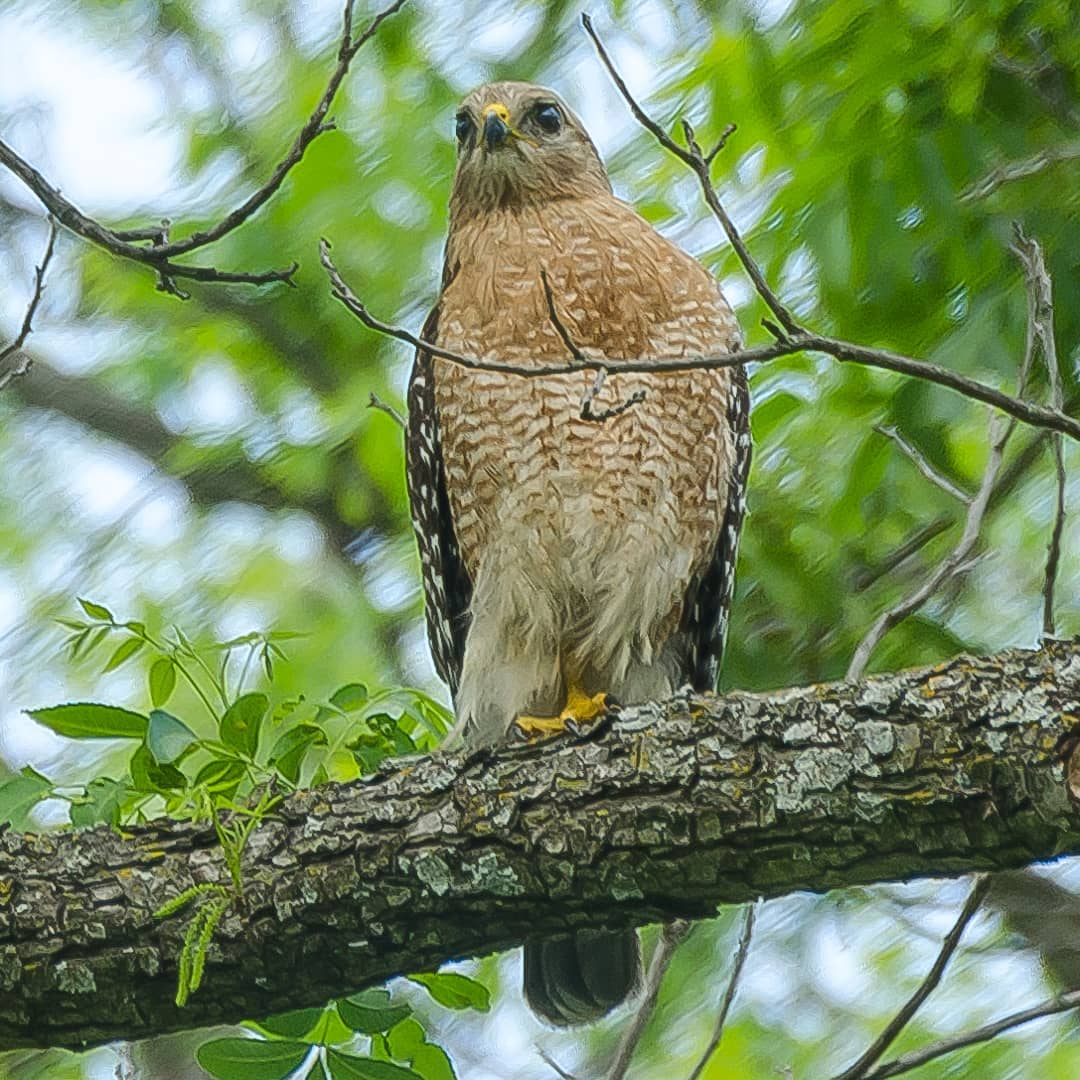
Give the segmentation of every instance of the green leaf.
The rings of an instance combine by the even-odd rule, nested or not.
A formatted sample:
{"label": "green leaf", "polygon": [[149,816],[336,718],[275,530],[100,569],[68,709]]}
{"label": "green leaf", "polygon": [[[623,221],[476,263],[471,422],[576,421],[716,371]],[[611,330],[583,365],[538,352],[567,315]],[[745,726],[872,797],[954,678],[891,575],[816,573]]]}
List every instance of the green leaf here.
{"label": "green leaf", "polygon": [[177,679],[175,664],[171,657],[159,657],[150,668],[149,677],[149,689],[152,705],[156,708],[165,705],[174,691]]}
{"label": "green leaf", "polygon": [[332,1080],[424,1080],[419,1074],[408,1068],[390,1063],[350,1055],[330,1048],[327,1052],[327,1063]]}
{"label": "green leaf", "polygon": [[411,1014],[411,1007],[406,1004],[392,1004],[388,992],[381,989],[366,990],[338,1001],[337,1005],[340,1017],[356,1031],[365,1034],[373,1034],[387,1031]]}
{"label": "green leaf", "polygon": [[303,1039],[312,1034],[322,1019],[325,1012],[324,1008],[315,1007],[295,1010],[279,1013],[258,1022],[258,1027],[274,1036],[297,1039]]}
{"label": "green leaf", "polygon": [[249,693],[238,698],[230,705],[222,719],[220,729],[220,735],[223,743],[251,757],[256,753],[261,724],[269,704],[269,698],[263,693]]}
{"label": "green leaf", "polygon": [[97,777],[86,786],[85,795],[72,803],[70,810],[71,824],[77,828],[85,828],[100,824],[107,824],[115,828],[120,825],[122,805],[132,790],[126,782],[107,777]]}
{"label": "green leaf", "polygon": [[193,788],[201,787],[212,793],[232,796],[245,776],[247,768],[243,762],[232,760],[215,760],[209,762],[201,768],[192,783]]}
{"label": "green leaf", "polygon": [[171,714],[161,709],[155,709],[150,712],[146,744],[157,765],[164,765],[176,761],[197,741],[197,737],[186,724]]}
{"label": "green leaf", "polygon": [[444,1049],[440,1046],[426,1041],[422,1046],[418,1047],[410,1059],[410,1066],[426,1080],[456,1080],[456,1075],[451,1061]]}
{"label": "green leaf", "polygon": [[131,638],[124,641],[118,646],[104,666],[103,673],[115,670],[132,657],[144,647],[145,642],[138,638]]}
{"label": "green leaf", "polygon": [[324,745],[328,742],[326,735],[321,729],[309,724],[299,724],[282,735],[276,742],[269,759],[269,764],[274,765],[281,774],[292,783],[297,783],[303,758],[313,745]]}
{"label": "green leaf", "polygon": [[141,792],[166,794],[186,788],[186,777],[172,764],[159,764],[154,758],[145,742],[137,748],[129,762],[129,770],[134,787]]}
{"label": "green leaf", "polygon": [[414,974],[407,976],[410,980],[424,987],[435,1001],[444,1006],[453,1009],[462,1009],[473,1008],[485,1013],[490,1010],[490,991],[480,983],[464,975],[449,973],[432,973]]}
{"label": "green leaf", "polygon": [[143,738],[147,732],[148,720],[145,716],[120,707],[94,703],[72,703],[34,710],[27,710],[27,714],[57,734],[71,738]]}
{"label": "green leaf", "polygon": [[441,1047],[428,1042],[423,1027],[412,1017],[402,1021],[388,1032],[385,1041],[388,1056],[394,1060],[406,1062],[426,1080],[456,1080],[454,1070],[450,1059]]}
{"label": "green leaf", "polygon": [[332,705],[344,712],[356,711],[364,706],[369,698],[368,688],[362,683],[350,683],[341,687],[331,695],[330,700]]}
{"label": "green leaf", "polygon": [[213,1040],[203,1044],[196,1050],[196,1058],[200,1066],[218,1080],[283,1080],[299,1067],[311,1051],[310,1044],[293,1041],[269,1041],[233,1037]]}
{"label": "green leaf", "polygon": [[339,783],[349,782],[358,778],[362,773],[360,766],[354,754],[346,749],[339,749],[330,754],[325,763],[324,772],[327,780],[331,780]]}
{"label": "green leaf", "polygon": [[8,822],[15,831],[25,831],[30,825],[28,817],[30,810],[51,793],[52,785],[50,780],[29,766],[24,766],[18,775],[0,783],[0,824]]}
{"label": "green leaf", "polygon": [[111,623],[115,621],[112,613],[104,606],[79,597],[78,602],[86,614],[90,617],[97,620]]}

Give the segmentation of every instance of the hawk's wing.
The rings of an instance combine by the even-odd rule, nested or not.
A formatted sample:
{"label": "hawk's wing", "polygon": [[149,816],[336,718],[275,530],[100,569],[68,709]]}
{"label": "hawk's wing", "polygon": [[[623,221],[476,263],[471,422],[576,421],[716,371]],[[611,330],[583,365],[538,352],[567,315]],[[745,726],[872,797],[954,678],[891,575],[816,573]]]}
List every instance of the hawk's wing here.
{"label": "hawk's wing", "polygon": [[726,508],[718,541],[704,575],[693,584],[687,595],[684,608],[690,647],[685,678],[696,691],[714,690],[727,632],[729,611],[733,593],[738,542],[746,506],[746,486],[751,457],[751,441],[749,425],[750,401],[745,367],[739,366],[732,369],[726,420],[731,428],[734,457],[728,488]]}
{"label": "hawk's wing", "polygon": [[[406,471],[411,514],[420,554],[428,636],[436,669],[456,698],[458,688],[468,627],[468,616],[472,585],[460,556],[446,486],[437,411],[434,399],[434,363],[430,354],[417,350],[407,392]],[[424,341],[433,341],[437,332],[439,310],[438,303],[426,319],[421,335]]]}

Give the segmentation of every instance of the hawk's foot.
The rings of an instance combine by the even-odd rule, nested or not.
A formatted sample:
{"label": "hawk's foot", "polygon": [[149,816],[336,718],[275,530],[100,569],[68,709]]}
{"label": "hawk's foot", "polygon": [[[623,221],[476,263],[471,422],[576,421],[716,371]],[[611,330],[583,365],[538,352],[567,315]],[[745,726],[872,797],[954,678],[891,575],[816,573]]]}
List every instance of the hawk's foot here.
{"label": "hawk's foot", "polygon": [[564,710],[556,717],[539,717],[526,714],[518,715],[515,724],[524,737],[531,741],[563,734],[569,728],[578,729],[592,725],[614,708],[616,704],[609,694],[603,692],[590,696],[576,686],[571,685]]}

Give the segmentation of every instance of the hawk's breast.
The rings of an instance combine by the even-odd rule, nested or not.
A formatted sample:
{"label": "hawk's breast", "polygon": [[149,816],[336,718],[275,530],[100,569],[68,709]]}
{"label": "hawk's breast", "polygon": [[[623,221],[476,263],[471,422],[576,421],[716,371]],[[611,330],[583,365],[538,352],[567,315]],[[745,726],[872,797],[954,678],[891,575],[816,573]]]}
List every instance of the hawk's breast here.
{"label": "hawk's breast", "polygon": [[[616,571],[654,598],[649,604],[669,630],[690,579],[699,572],[715,545],[725,508],[734,452],[726,418],[729,370],[610,374],[592,406],[597,413],[644,391],[644,401],[601,423],[581,420],[579,410],[595,372],[527,377],[494,371],[476,371],[436,359],[435,392],[449,499],[462,558],[475,581],[490,550],[515,552],[548,590],[575,593],[586,608],[616,587],[610,577]],[[533,366],[566,362],[571,357],[549,315],[540,272],[546,271],[561,322],[583,353],[608,360],[616,373],[619,360],[721,354],[739,346],[738,324],[709,273],[615,197],[551,201],[538,207],[494,212],[459,225],[450,235],[446,258],[454,276],[439,302],[438,345],[496,362]],[[552,602],[571,603],[572,597],[553,596]]]}

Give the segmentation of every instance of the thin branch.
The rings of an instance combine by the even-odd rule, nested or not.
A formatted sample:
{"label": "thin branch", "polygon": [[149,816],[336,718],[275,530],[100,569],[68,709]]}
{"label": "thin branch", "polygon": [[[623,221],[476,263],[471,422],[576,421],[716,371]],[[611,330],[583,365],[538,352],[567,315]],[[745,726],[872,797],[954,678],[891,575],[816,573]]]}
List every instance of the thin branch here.
{"label": "thin branch", "polygon": [[625,1029],[619,1042],[607,1080],[623,1080],[644,1031],[654,1012],[661,984],[677,948],[689,936],[694,924],[685,920],[673,920],[662,927],[660,939],[652,956],[646,977],[644,994],[637,1010]]}
{"label": "thin branch", "polygon": [[537,1046],[537,1052],[541,1059],[563,1080],[578,1080],[574,1075],[566,1070],[542,1047]]}
{"label": "thin branch", "polygon": [[925,477],[942,490],[965,505],[970,505],[973,496],[959,487],[930,463],[926,458],[895,426],[881,425],[874,425],[874,431],[893,441]]}
{"label": "thin branch", "polygon": [[861,677],[873,652],[889,631],[923,606],[944,583],[971,568],[970,554],[979,537],[984,516],[1000,470],[1006,444],[1013,430],[1013,424],[1004,422],[997,416],[991,418],[991,444],[979,490],[969,505],[963,532],[956,546],[923,583],[895,605],[877,618],[855,650],[845,676],[849,680],[857,680]]}
{"label": "thin branch", "polygon": [[383,21],[395,14],[404,6],[407,0],[396,0],[376,15],[358,37],[352,38],[352,0],[347,0],[344,11],[342,41],[338,53],[338,62],[321,97],[284,158],[279,163],[265,184],[212,228],[165,245],[162,250],[166,258],[184,254],[217,241],[234,230],[261,208],[277,191],[292,168],[301,161],[309,145],[321,134],[334,128],[332,123],[324,123],[326,116],[355,56],[366,42],[377,33]]}
{"label": "thin branch", "polygon": [[263,285],[275,282],[289,283],[298,266],[294,263],[288,268],[253,273],[225,271],[212,267],[182,265],[169,260],[165,246],[146,247],[120,239],[115,232],[82,213],[34,168],[0,139],[0,163],[8,168],[28,186],[59,223],[76,234],[117,256],[152,267],[159,275],[161,289],[183,298],[184,294],[170,285],[172,278],[185,278],[207,282]]}
{"label": "thin branch", "polygon": [[701,148],[696,139],[695,131],[689,120],[683,118],[681,122],[688,146],[693,154],[701,155],[706,165],[710,165],[715,158],[725,147],[730,137],[737,129],[737,125],[733,123],[727,124],[718,140],[708,153],[703,153]]}
{"label": "thin branch", "polygon": [[1042,151],[1028,158],[1004,164],[993,169],[963,191],[959,197],[962,203],[984,198],[1006,184],[1036,175],[1055,164],[1080,157],[1080,142],[1072,142],[1059,147]]}
{"label": "thin branch", "polygon": [[368,407],[377,409],[383,412],[394,420],[397,425],[403,430],[407,428],[406,420],[398,410],[380,398],[374,392],[370,392]]}
{"label": "thin branch", "polygon": [[711,182],[710,167],[712,159],[730,134],[726,133],[707,159],[695,142],[691,141],[689,150],[681,147],[638,104],[615,66],[593,26],[590,16],[583,12],[581,18],[582,25],[594,44],[600,58],[637,121],[651,133],[663,147],[680,159],[697,175],[706,202],[721,225],[739,259],[758,292],[787,334],[799,335],[802,329],[788,310],[769,286],[760,268],[752,256],[722,204]]}
{"label": "thin branch", "polygon": [[[635,391],[625,402],[597,413],[592,408],[594,399],[603,386],[610,369],[601,365],[596,371],[595,379],[583,396],[579,412],[579,419],[592,422],[603,422],[626,411],[646,398],[645,389]],[[581,368],[588,366],[588,357],[574,340],[558,313],[554,296],[546,270],[541,269],[540,274],[550,321],[573,358]]]}
{"label": "thin branch", "polygon": [[[1000,423],[1000,417],[992,417],[990,447],[979,491],[969,503],[963,532],[956,546],[929,577],[895,606],[881,614],[857,646],[846,674],[846,679],[857,679],[861,677],[874,650],[889,631],[921,607],[945,583],[966,573],[980,561],[970,556],[979,538],[984,518],[995,492],[1006,446],[1015,428],[1015,417],[1007,423]],[[1035,355],[1035,342],[1040,332],[1038,292],[1030,275],[1028,281],[1029,311],[1025,347],[1018,378],[1018,399],[1025,395]],[[1044,601],[1048,588],[1052,610],[1053,579],[1048,565],[1047,580],[1049,584],[1044,586]],[[1056,576],[1056,559],[1052,540],[1051,547],[1053,570]],[[1022,260],[1026,256],[1014,246],[1014,250]]]}
{"label": "thin branch", "polygon": [[[383,21],[399,10],[407,0],[397,0],[375,16],[363,32],[354,39],[351,28],[353,0],[347,0],[344,13],[344,26],[337,64],[319,101],[287,153],[264,184],[214,226],[176,241],[168,241],[168,228],[112,230],[84,214],[9,146],[0,140],[0,161],[26,184],[59,222],[71,231],[117,256],[153,267],[159,273],[159,288],[182,298],[186,295],[175,286],[173,279],[180,278],[219,283],[239,283],[259,285],[277,282],[291,283],[298,264],[281,269],[255,273],[229,272],[210,267],[196,267],[175,263],[173,259],[214,243],[239,227],[273,196],[316,137],[334,127],[324,119],[356,53],[378,30]],[[135,240],[151,240],[151,247],[140,246]]]}
{"label": "thin branch", "polygon": [[[40,263],[35,269],[34,287],[22,323],[15,339],[0,351],[0,365],[20,351],[23,347],[32,329],[32,323],[43,295],[45,276],[54,251],[58,228],[55,220],[50,218],[47,244]],[[29,371],[32,361],[26,356],[21,363],[16,363],[6,370],[0,370],[0,390],[4,389],[13,379],[23,376]]]}
{"label": "thin branch", "polygon": [[964,931],[979,909],[990,887],[991,879],[988,874],[977,875],[960,914],[952,928],[946,936],[936,959],[927,975],[914,993],[860,1058],[835,1080],[865,1080],[871,1069],[918,1011],[939,983],[950,960],[957,948]]}
{"label": "thin branch", "polygon": [[550,321],[573,358],[581,366],[587,363],[588,358],[576,343],[558,314],[553,293],[546,270],[542,268],[540,272],[541,281],[545,296]]}
{"label": "thin branch", "polygon": [[646,389],[640,389],[635,391],[625,400],[617,405],[605,409],[598,413],[593,410],[593,403],[596,396],[602,389],[610,369],[602,367],[597,370],[595,379],[583,397],[579,413],[580,419],[591,422],[603,422],[621,414],[630,408],[644,401],[646,397]]}
{"label": "thin branch", "polygon": [[[1042,249],[1038,241],[1025,235],[1019,223],[1015,223],[1012,249],[1024,266],[1028,299],[1028,351],[1032,350],[1037,340],[1046,364],[1051,393],[1051,406],[1060,411],[1063,407],[1064,395],[1053,324],[1054,319],[1052,281],[1046,267]],[[1056,505],[1054,522],[1049,543],[1043,590],[1043,634],[1051,637],[1055,632],[1054,599],[1065,519],[1065,499],[1066,477],[1061,436],[1057,433],[1051,437],[1055,465]]]}
{"label": "thin branch", "polygon": [[955,520],[949,515],[941,515],[928,523],[915,529],[906,540],[880,558],[878,562],[873,565],[860,568],[852,575],[852,586],[855,591],[864,591],[869,588],[881,578],[889,574],[899,566],[952,526]]}
{"label": "thin branch", "polygon": [[806,351],[822,352],[842,362],[853,362],[929,381],[996,408],[1030,425],[1064,433],[1080,441],[1080,421],[1065,414],[1022,400],[936,364],[881,349],[873,349],[803,331],[796,337],[789,337],[773,343],[709,357],[702,356],[615,360],[588,358],[556,364],[516,364],[467,356],[422,339],[404,328],[377,319],[344,280],[332,260],[329,242],[323,238],[320,242],[320,258],[331,282],[331,294],[371,330],[405,342],[434,356],[473,370],[498,371],[523,377],[535,377],[609,368],[624,372],[674,372],[731,367],[764,362]]}
{"label": "thin branch", "polygon": [[1080,1007],[1080,989],[1067,992],[1033,1007],[1012,1014],[962,1035],[938,1041],[896,1058],[866,1074],[863,1080],[882,1080],[908,1072],[955,1051],[990,1041],[1004,1032],[1033,1021],[1075,1009]]}
{"label": "thin branch", "polygon": [[757,904],[748,904],[745,909],[743,925],[731,972],[720,1007],[713,1033],[703,1053],[688,1080],[698,1080],[715,1052],[722,1038],[725,1023],[732,1004],[753,934]]}

